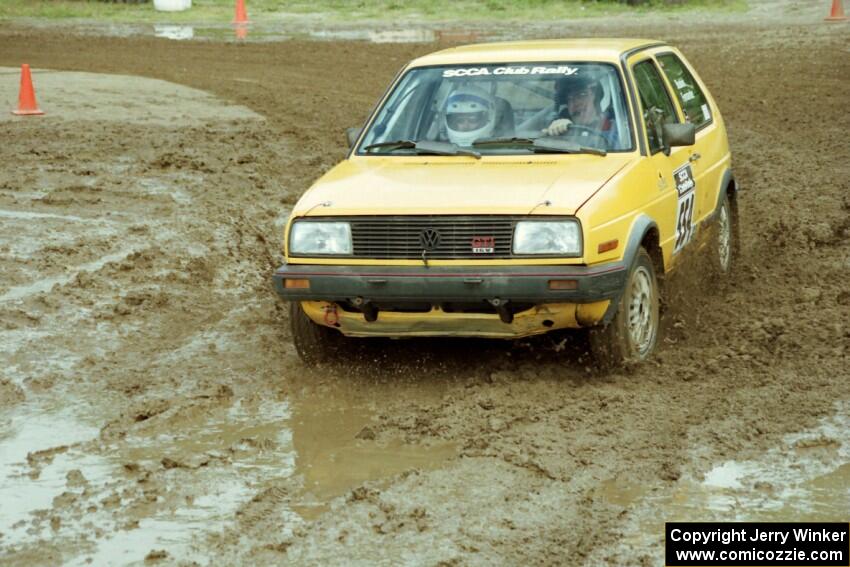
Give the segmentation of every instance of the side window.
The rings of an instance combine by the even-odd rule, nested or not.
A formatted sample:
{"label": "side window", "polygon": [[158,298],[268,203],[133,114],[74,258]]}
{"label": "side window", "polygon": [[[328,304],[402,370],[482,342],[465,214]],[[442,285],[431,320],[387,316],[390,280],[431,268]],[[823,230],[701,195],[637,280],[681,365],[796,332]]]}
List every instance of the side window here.
{"label": "side window", "polygon": [[700,90],[699,86],[687,68],[676,55],[670,53],[657,57],[663,71],[673,87],[684,111],[686,119],[698,128],[712,120],[711,112],[704,93]]}
{"label": "side window", "polygon": [[663,149],[662,125],[666,123],[677,123],[678,119],[668,92],[658,71],[652,61],[648,60],[637,64],[633,67],[633,71],[642,108],[643,118],[647,131],[650,153],[653,154]]}

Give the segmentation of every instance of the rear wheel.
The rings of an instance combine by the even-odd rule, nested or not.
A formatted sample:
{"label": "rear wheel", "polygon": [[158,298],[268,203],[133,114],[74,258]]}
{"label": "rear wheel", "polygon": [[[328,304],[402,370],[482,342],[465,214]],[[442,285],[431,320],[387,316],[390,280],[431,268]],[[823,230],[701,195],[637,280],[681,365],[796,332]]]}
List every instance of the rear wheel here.
{"label": "rear wheel", "polygon": [[739,242],[738,237],[738,225],[736,211],[733,203],[729,200],[728,195],[724,195],[717,214],[717,218],[712,229],[713,233],[709,249],[710,260],[715,274],[721,277],[727,277],[734,271]]}
{"label": "rear wheel", "polygon": [[659,290],[653,262],[645,249],[641,248],[635,258],[630,270],[625,288],[618,305],[616,314],[610,323],[604,326],[590,330],[589,337],[591,350],[600,365],[604,367],[616,366],[644,360],[650,356],[654,350],[658,339],[660,312]]}
{"label": "rear wheel", "polygon": [[316,324],[307,316],[299,302],[290,302],[290,321],[293,340],[296,351],[303,362],[312,365],[337,359],[346,346],[347,339],[340,332],[327,327]]}

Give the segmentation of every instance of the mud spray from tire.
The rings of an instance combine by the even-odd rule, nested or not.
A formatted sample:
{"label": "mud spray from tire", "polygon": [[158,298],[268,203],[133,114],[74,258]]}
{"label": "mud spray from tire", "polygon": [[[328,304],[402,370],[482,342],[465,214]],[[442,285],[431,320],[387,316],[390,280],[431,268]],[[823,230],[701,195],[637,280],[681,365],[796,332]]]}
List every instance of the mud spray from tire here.
{"label": "mud spray from tire", "polygon": [[285,305],[276,301],[268,277],[281,259],[279,240],[288,210],[309,183],[344,155],[343,127],[359,124],[402,62],[448,44],[375,45],[362,42],[178,43],[144,37],[84,36],[69,28],[33,29],[6,24],[0,32],[0,101],[13,107],[20,62],[32,64],[43,118],[0,117],[0,357],[0,562],[13,565],[156,562],[337,564],[389,560],[423,564],[659,564],[665,520],[782,519],[847,521],[850,475],[850,327],[850,172],[846,27],[824,25],[812,10],[773,12],[762,7],[745,15],[656,19],[590,21],[543,29],[538,35],[656,36],[681,46],[717,97],[728,124],[740,194],[743,252],[739,274],[724,286],[673,278],[667,283],[666,327],[657,356],[641,367],[597,373],[584,353],[558,338],[512,343],[477,341],[382,342],[365,349],[363,359],[306,370],[292,351]]}

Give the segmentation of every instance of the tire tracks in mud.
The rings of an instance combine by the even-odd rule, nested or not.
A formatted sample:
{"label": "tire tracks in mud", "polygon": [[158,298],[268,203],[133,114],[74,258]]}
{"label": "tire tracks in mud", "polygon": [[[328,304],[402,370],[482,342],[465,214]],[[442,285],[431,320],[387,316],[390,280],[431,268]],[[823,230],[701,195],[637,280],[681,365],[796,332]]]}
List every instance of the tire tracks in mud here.
{"label": "tire tracks in mud", "polygon": [[[203,433],[197,429],[212,417],[226,423],[237,402],[257,404],[254,386],[236,401],[231,390],[256,370],[250,355],[228,357],[229,349],[242,347],[245,352],[270,342],[256,341],[248,331],[259,323],[268,325],[275,305],[266,281],[272,258],[263,235],[273,230],[254,225],[271,221],[277,211],[261,216],[236,209],[228,200],[244,186],[254,159],[228,158],[226,150],[205,148],[197,140],[197,132],[104,125],[105,136],[89,136],[73,122],[67,124],[27,125],[26,137],[47,147],[9,174],[3,197],[16,207],[45,206],[43,196],[21,194],[21,178],[39,171],[67,146],[84,149],[75,166],[85,164],[83,176],[91,178],[99,201],[86,208],[95,219],[114,209],[127,216],[110,239],[124,246],[126,251],[62,270],[64,275],[7,291],[0,307],[10,323],[4,336],[12,393],[3,400],[20,409],[26,400],[71,398],[86,420],[102,420],[100,435],[75,442],[69,455],[76,459],[125,459],[124,472],[111,480],[95,477],[83,493],[73,491],[33,517],[28,529],[39,538],[7,539],[6,559],[27,564],[35,558],[33,545],[46,545],[55,560],[93,552],[113,539],[139,533],[139,523],[178,513],[182,498],[191,502],[218,483],[219,470],[230,467],[230,452],[221,455],[190,444],[187,455],[173,439],[184,431]],[[279,142],[263,138],[262,128],[248,126],[204,130],[211,143],[228,148],[234,132],[281,151]],[[50,267],[64,264],[70,248],[60,246],[35,252]],[[68,180],[60,177],[58,184],[42,177],[37,185],[49,195],[67,193]],[[64,224],[80,247],[90,243],[93,235],[83,226]],[[172,494],[173,484],[181,475],[202,483]],[[77,210],[80,204],[53,201],[46,210]],[[264,370],[267,396],[277,398],[277,384]],[[43,365],[46,356],[67,354],[55,370]],[[110,153],[112,136],[125,139],[118,159]],[[215,164],[183,158],[197,154],[222,156]],[[242,460],[258,451],[234,449]],[[33,456],[55,449],[32,447]],[[146,455],[143,446],[162,437]],[[208,185],[226,189],[209,194]],[[78,531],[94,522],[97,530]],[[48,132],[63,142],[44,139]],[[141,451],[141,463],[131,457]],[[15,258],[25,263],[29,255]]]}

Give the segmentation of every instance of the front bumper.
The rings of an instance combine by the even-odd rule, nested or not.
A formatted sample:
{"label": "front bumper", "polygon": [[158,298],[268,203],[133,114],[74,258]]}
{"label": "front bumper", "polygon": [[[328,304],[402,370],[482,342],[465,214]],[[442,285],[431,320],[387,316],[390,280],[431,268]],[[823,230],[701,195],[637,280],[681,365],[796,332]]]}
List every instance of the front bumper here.
{"label": "front bumper", "polygon": [[498,315],[472,312],[448,312],[436,307],[425,313],[382,311],[376,321],[368,322],[362,314],[343,310],[335,303],[309,301],[300,303],[307,316],[317,324],[335,328],[345,335],[355,337],[468,337],[514,339],[548,332],[553,330],[586,326],[600,320],[611,302],[607,301],[581,304],[564,303],[560,304],[542,304],[515,313],[509,322],[502,321]]}
{"label": "front bumper", "polygon": [[[335,315],[330,324],[327,318],[307,312],[318,323],[338,327],[346,334],[402,335],[405,324],[441,317],[442,323],[428,329],[428,335],[457,335],[456,330],[465,326],[465,321],[495,319],[493,323],[511,326],[524,313],[526,320],[532,305],[542,321],[552,319],[539,311],[541,306],[558,307],[559,312],[566,310],[575,315],[568,318],[560,318],[555,325],[541,326],[539,332],[565,327],[588,326],[597,323],[610,312],[622,292],[627,276],[625,265],[621,263],[611,263],[595,267],[581,266],[337,266],[284,264],[273,275],[274,288],[282,298],[292,301],[345,305],[348,312]],[[496,314],[476,313],[448,313],[447,306],[455,303],[488,305]],[[404,309],[381,311],[383,305],[430,304],[434,309],[420,313],[398,313]],[[531,335],[533,324],[505,332],[505,336]],[[309,280],[309,288],[286,287],[286,279]],[[554,280],[570,282],[571,289],[553,289],[549,283]],[[496,336],[491,332],[482,333],[481,329],[473,333],[459,333],[469,336]],[[357,329],[345,329],[339,321],[357,322]],[[399,324],[384,329],[391,321]],[[374,333],[364,331],[374,327]]]}

